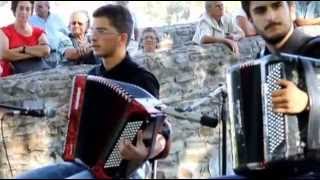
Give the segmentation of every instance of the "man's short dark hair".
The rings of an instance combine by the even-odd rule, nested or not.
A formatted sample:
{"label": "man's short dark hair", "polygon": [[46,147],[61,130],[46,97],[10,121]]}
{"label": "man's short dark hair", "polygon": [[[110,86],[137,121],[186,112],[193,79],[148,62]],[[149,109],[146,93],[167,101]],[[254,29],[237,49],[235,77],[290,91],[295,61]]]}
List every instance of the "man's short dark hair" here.
{"label": "man's short dark hair", "polygon": [[120,5],[106,5],[104,6],[103,6],[94,11],[93,16],[94,18],[103,17],[108,18],[109,22],[110,20],[111,25],[115,27],[119,33],[126,33],[128,36],[127,46],[129,44],[131,37],[133,25],[133,20],[131,15],[128,9]]}
{"label": "man's short dark hair", "polygon": [[[250,5],[251,1],[241,1],[242,8],[246,14],[248,18],[251,18],[250,9]],[[285,1],[289,4],[287,5],[290,5],[290,1]]]}
{"label": "man's short dark hair", "polygon": [[[11,9],[15,17],[15,15],[18,4],[20,1],[11,1]],[[30,2],[32,6],[31,9],[31,13],[33,13],[34,1],[28,1]]]}

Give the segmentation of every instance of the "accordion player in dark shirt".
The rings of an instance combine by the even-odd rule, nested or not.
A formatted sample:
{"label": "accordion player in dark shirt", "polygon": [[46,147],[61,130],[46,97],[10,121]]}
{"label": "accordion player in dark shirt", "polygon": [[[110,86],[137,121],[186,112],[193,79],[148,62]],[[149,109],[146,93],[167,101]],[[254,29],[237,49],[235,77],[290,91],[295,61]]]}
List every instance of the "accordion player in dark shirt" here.
{"label": "accordion player in dark shirt", "polygon": [[[92,47],[96,56],[102,57],[103,63],[89,72],[89,75],[94,75],[129,83],[136,85],[144,89],[157,98],[159,98],[159,84],[155,76],[132,61],[126,50],[127,45],[129,42],[131,31],[132,31],[130,26],[126,26],[130,20],[124,19],[117,19],[117,14],[122,11],[128,11],[121,6],[114,6],[110,5],[102,7],[95,11],[94,15],[93,26],[91,29],[92,41]],[[124,141],[120,147],[121,154],[124,159],[131,160],[138,158],[139,159],[144,159],[147,155],[147,151],[143,143],[139,143],[139,138],[143,134],[138,135],[138,146],[134,146],[125,142]],[[157,136],[154,154],[150,157],[155,158],[165,153],[165,147],[169,139],[168,130]],[[129,16],[126,18],[131,18],[130,13],[125,13],[121,16]],[[119,23],[116,21],[122,21],[121,20],[126,22]]]}
{"label": "accordion player in dark shirt", "polygon": [[[292,2],[286,1],[242,1],[242,7],[243,9],[254,26],[258,35],[262,36],[266,43],[266,48],[259,54],[258,58],[261,58],[266,55],[284,53],[308,57],[315,58],[320,58],[320,37],[311,37],[294,28],[294,19],[293,19],[290,6]],[[301,87],[299,83],[295,84],[293,81],[281,80],[277,83],[283,88],[273,92],[272,97],[273,111],[290,115],[304,116],[304,115],[309,113],[310,107],[310,98],[305,89]],[[302,175],[298,175],[298,177],[280,177],[287,179],[307,179],[311,178],[318,179],[319,177],[317,173],[312,172]],[[223,178],[219,177],[218,179],[245,179],[248,177],[234,176],[228,176]],[[254,179],[259,177],[253,175]],[[277,177],[277,174],[271,175]],[[262,176],[264,179],[266,176]]]}
{"label": "accordion player in dark shirt", "polygon": [[[126,49],[130,39],[132,30],[132,19],[128,10],[122,6],[112,5],[107,5],[99,8],[93,13],[93,25],[91,29],[92,41],[92,47],[96,56],[100,57],[103,61],[101,64],[90,71],[89,75],[99,76],[136,85],[147,91],[156,98],[159,98],[159,84],[155,76],[132,61]],[[125,140],[121,141],[119,149],[120,149],[121,158],[127,160],[145,160],[148,156],[151,159],[157,159],[166,157],[168,155],[170,146],[170,127],[169,123],[165,121],[163,131],[156,135],[155,145],[149,156],[149,149],[144,143],[144,137],[145,135],[143,131],[138,131],[137,142],[136,146]],[[23,174],[17,177],[22,179],[45,178],[54,178],[58,179],[71,178],[104,178],[102,177],[98,177],[81,161],[79,162],[64,162],[34,170]],[[145,178],[143,170],[138,169],[130,178]]]}
{"label": "accordion player in dark shirt", "polygon": [[[320,58],[320,37],[311,37],[296,29],[294,29],[293,20],[290,14],[290,7],[287,1],[271,1],[273,2],[263,1],[259,2],[253,1],[242,1],[242,7],[254,25],[259,35],[261,35],[266,42],[266,49],[260,53],[260,57],[270,54],[285,53],[315,58]],[[308,105],[309,99],[307,93],[298,88],[292,81],[282,80],[278,83],[284,88],[273,93],[273,99],[274,111],[287,114],[298,114],[308,110]]]}
{"label": "accordion player in dark shirt", "polygon": [[[289,14],[282,14],[286,10],[291,10],[287,1],[277,1],[275,2],[268,2],[254,3],[247,2],[244,4],[250,4],[250,11],[246,11],[255,25],[258,32],[264,39],[266,42],[266,49],[260,53],[258,58],[270,54],[285,53],[315,58],[320,58],[320,37],[312,37],[294,28],[293,21]],[[278,91],[273,94],[273,99],[274,111],[287,114],[298,114],[308,110],[308,105],[309,99],[307,94],[301,90],[292,82],[286,80],[282,80],[278,83],[285,88]]]}

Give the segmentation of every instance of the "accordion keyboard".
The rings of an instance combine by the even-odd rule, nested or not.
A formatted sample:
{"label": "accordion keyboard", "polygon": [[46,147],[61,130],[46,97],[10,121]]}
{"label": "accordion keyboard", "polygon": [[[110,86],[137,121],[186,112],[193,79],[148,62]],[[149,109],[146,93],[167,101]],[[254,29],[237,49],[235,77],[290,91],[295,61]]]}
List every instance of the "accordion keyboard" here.
{"label": "accordion keyboard", "polygon": [[285,141],[285,119],[283,113],[275,113],[273,110],[272,97],[272,93],[277,90],[281,89],[281,86],[277,84],[278,81],[283,78],[281,73],[282,71],[283,64],[279,63],[275,64],[268,65],[268,73],[266,81],[267,85],[267,90],[266,94],[267,102],[267,123],[266,121],[267,129],[266,127],[267,141],[268,153],[273,154],[278,147]]}
{"label": "accordion keyboard", "polygon": [[110,168],[119,167],[122,161],[119,148],[120,140],[122,139],[126,139],[130,141],[131,142],[133,141],[136,134],[141,127],[143,123],[143,121],[136,121],[134,122],[128,122],[125,127],[121,134],[120,138],[118,138],[117,142],[112,152],[107,160],[105,165],[104,168]]}

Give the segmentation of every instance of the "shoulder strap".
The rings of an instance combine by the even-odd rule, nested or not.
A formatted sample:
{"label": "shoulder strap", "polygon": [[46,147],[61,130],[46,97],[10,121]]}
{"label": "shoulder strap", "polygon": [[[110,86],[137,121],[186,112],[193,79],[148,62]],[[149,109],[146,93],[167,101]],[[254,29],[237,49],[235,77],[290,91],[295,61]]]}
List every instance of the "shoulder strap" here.
{"label": "shoulder strap", "polygon": [[314,48],[315,45],[319,45],[320,48],[320,36],[314,36],[316,37],[311,37],[310,39],[306,41],[304,45],[298,50],[299,54],[306,56],[309,56],[305,53],[308,53],[308,51],[313,48]]}

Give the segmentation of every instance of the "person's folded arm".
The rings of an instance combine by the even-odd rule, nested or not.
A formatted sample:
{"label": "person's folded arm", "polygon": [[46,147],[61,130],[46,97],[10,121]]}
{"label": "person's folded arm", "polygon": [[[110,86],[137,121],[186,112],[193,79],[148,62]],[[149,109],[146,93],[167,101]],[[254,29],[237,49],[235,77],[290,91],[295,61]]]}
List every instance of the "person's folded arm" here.
{"label": "person's folded arm", "polygon": [[85,47],[73,48],[67,48],[64,52],[64,58],[66,58],[68,60],[72,61],[79,60],[80,57],[85,56],[91,53],[92,51],[92,50],[88,45],[87,47],[83,46]]}
{"label": "person's folded arm", "polygon": [[320,18],[307,19],[301,18],[297,18],[295,21],[296,25],[300,26],[311,25],[320,25]]}
{"label": "person's folded arm", "polygon": [[34,57],[28,54],[22,53],[23,49],[22,45],[21,47],[9,49],[9,40],[5,34],[4,34],[2,30],[0,30],[0,57],[1,59],[5,59],[9,61],[18,61]]}
{"label": "person's folded arm", "polygon": [[69,48],[65,50],[64,53],[64,58],[68,60],[73,61],[79,59],[80,57],[79,51],[75,48]]}
{"label": "person's folded arm", "polygon": [[219,38],[212,36],[210,36],[206,35],[202,37],[201,40],[201,44],[205,44],[216,43],[225,43],[225,38]]}
{"label": "person's folded arm", "polygon": [[25,46],[25,53],[30,55],[34,57],[40,57],[38,58],[48,57],[50,54],[50,49],[48,43],[48,41],[45,35],[46,34],[42,34],[39,38],[39,44],[34,46]]}
{"label": "person's folded arm", "polygon": [[239,54],[239,48],[236,42],[236,41],[230,39],[224,38],[217,38],[213,36],[204,36],[201,38],[201,42],[202,44],[217,43],[222,43],[228,46],[232,51],[233,52],[238,56]]}

